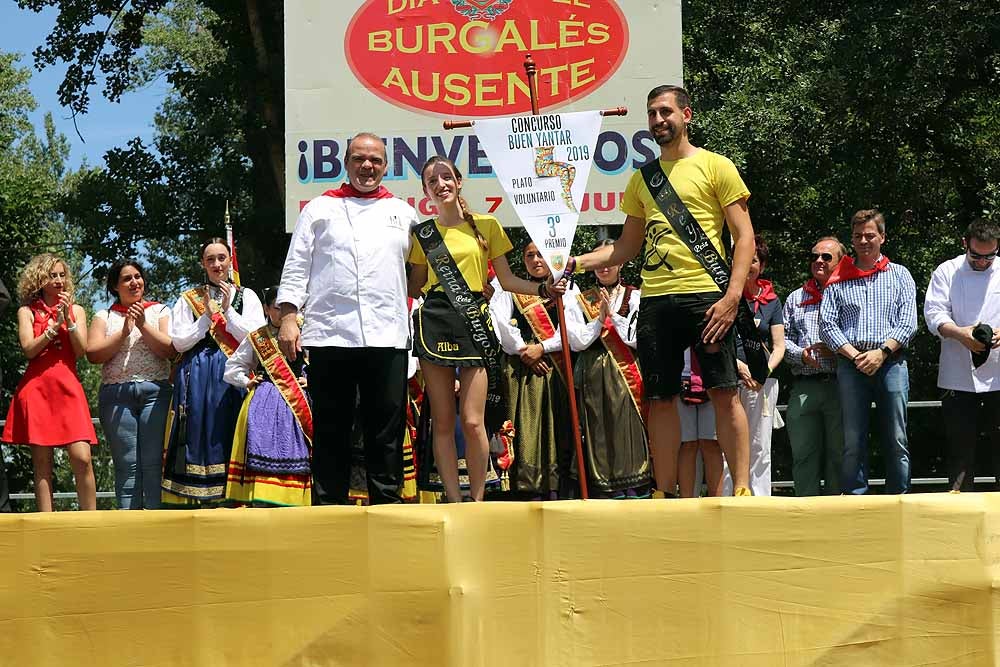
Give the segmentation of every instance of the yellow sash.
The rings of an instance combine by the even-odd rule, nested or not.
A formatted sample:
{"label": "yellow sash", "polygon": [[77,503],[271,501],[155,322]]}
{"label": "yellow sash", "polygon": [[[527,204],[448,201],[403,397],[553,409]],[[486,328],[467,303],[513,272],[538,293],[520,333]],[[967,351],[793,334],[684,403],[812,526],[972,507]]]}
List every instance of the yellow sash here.
{"label": "yellow sash", "polygon": [[[645,414],[643,398],[643,383],[636,359],[632,349],[622,340],[615,327],[608,321],[604,321],[600,338],[602,342],[614,361],[633,401],[635,408],[640,416],[645,422]],[[598,288],[593,288],[578,295],[578,301],[588,323],[592,322],[599,317],[601,300]]]}
{"label": "yellow sash", "polygon": [[309,403],[288,362],[278,347],[278,345],[267,324],[249,334],[251,343],[256,354],[280,394],[288,405],[307,439],[311,443],[313,435],[313,417]]}
{"label": "yellow sash", "polygon": [[[210,318],[211,322],[209,330],[210,335],[227,357],[231,357],[235,352],[239,343],[226,329],[227,322],[217,303],[211,299],[210,304],[212,311]],[[194,288],[181,294],[198,319],[206,312],[200,289]]]}

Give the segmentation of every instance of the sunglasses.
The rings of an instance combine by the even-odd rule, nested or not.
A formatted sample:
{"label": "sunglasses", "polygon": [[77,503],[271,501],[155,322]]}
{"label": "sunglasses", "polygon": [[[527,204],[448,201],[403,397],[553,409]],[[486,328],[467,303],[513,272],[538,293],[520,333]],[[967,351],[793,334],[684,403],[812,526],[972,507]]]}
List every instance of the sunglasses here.
{"label": "sunglasses", "polygon": [[967,251],[971,259],[976,260],[986,261],[990,261],[994,260],[997,256],[999,252],[995,251],[987,254],[981,254],[974,252],[970,249]]}
{"label": "sunglasses", "polygon": [[819,258],[826,262],[829,262],[833,260],[833,254],[825,252],[823,253],[810,253],[811,261],[816,262]]}

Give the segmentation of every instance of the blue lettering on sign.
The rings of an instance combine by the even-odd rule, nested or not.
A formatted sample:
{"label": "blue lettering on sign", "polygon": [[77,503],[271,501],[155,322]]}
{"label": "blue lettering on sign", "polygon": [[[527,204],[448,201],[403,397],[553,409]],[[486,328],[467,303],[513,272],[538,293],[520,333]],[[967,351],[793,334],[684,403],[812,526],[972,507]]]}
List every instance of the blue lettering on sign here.
{"label": "blue lettering on sign", "polygon": [[[389,136],[385,138],[389,164],[384,179],[389,181],[417,179],[422,166],[431,155],[445,155],[459,166],[466,178],[488,178],[495,174],[479,139],[474,135],[459,135],[447,134],[412,137]],[[630,137],[612,129],[600,133],[594,155],[593,165],[601,174],[612,175],[637,169],[657,156],[659,151],[648,130],[637,131]],[[338,139],[321,138],[298,141],[297,179],[303,184],[336,181],[344,178],[343,152],[349,137]]]}

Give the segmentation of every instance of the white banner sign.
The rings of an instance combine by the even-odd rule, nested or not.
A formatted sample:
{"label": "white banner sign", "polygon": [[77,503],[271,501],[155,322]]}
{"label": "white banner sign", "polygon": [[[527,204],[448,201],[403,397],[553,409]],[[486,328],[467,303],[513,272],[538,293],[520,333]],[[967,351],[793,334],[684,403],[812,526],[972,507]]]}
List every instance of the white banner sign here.
{"label": "white banner sign", "polygon": [[361,131],[375,132],[386,140],[389,166],[383,183],[396,195],[412,203],[422,217],[433,217],[437,210],[421,190],[420,168],[429,157],[438,153],[454,160],[464,175],[463,194],[474,211],[494,214],[505,227],[519,224],[509,198],[499,186],[475,130],[443,131],[442,121],[488,119],[530,113],[530,96],[523,62],[529,52],[537,66],[538,102],[542,114],[629,106],[629,116],[604,118],[578,224],[620,224],[624,217],[617,208],[630,173],[660,153],[645,124],[646,93],[657,84],[682,84],[681,31],[681,0],[289,0],[284,2],[286,207],[285,229],[291,232],[304,203],[345,181],[343,158],[348,138]]}
{"label": "white banner sign", "polygon": [[571,250],[601,126],[602,115],[597,111],[515,116],[476,121],[474,129],[510,202],[521,222],[552,271],[554,281],[560,278]]}

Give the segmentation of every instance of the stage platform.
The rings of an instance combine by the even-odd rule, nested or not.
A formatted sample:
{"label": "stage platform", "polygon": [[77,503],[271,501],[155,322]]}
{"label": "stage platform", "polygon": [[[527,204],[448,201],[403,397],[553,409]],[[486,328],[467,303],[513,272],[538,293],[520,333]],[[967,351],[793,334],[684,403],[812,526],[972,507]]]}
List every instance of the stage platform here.
{"label": "stage platform", "polygon": [[0,515],[0,664],[15,666],[368,666],[566,666],[657,665],[682,666],[925,665],[1000,665],[997,580],[1000,560],[1000,494],[926,495],[901,497],[737,498],[674,501],[592,501],[343,508],[262,509]]}

